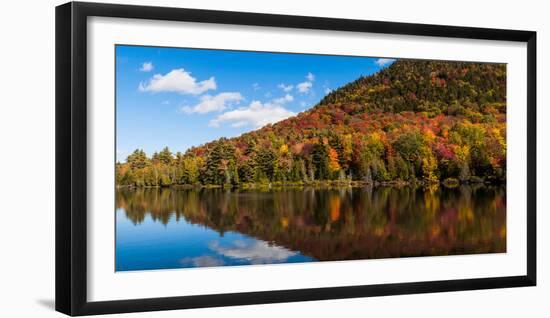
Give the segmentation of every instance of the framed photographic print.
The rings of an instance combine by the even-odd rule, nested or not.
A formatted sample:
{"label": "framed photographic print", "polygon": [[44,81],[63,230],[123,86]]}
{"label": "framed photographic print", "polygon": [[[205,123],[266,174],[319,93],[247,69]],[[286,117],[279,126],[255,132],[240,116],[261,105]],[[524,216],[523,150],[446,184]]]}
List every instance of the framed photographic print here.
{"label": "framed photographic print", "polygon": [[71,2],[56,8],[56,310],[71,315],[81,315],[437,292],[536,285],[536,126],[536,32],[187,9]]}

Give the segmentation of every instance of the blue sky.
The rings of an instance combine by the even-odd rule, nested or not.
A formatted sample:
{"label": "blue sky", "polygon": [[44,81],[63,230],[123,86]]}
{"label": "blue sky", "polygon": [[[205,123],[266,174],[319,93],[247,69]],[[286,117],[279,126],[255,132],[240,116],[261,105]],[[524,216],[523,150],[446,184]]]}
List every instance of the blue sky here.
{"label": "blue sky", "polygon": [[369,75],[392,63],[393,59],[357,57],[214,50],[129,46],[116,46],[116,113],[117,135],[117,161],[124,161],[127,155],[136,149],[143,149],[149,155],[167,146],[174,152],[179,151],[183,152],[190,147],[223,137],[233,137],[294,115],[312,107],[333,89],[337,88],[364,75]]}

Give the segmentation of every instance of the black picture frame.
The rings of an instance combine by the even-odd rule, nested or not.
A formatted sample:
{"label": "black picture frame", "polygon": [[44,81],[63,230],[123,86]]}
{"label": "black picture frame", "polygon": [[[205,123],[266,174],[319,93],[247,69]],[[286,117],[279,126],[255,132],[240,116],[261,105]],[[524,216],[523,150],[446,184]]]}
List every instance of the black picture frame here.
{"label": "black picture frame", "polygon": [[[512,30],[355,20],[329,18],[218,11],[176,8],[71,2],[56,7],[56,220],[56,291],[55,302],[56,310],[69,315],[84,315],[193,308],[330,299],[485,289],[536,285],[536,32]],[[524,42],[527,46],[527,228],[527,275],[521,276],[449,280],[342,287],[318,288],[205,295],[91,302],[87,301],[87,219],[86,215],[87,199],[87,90],[87,18],[92,16],[242,25],[361,32],[388,34]]]}

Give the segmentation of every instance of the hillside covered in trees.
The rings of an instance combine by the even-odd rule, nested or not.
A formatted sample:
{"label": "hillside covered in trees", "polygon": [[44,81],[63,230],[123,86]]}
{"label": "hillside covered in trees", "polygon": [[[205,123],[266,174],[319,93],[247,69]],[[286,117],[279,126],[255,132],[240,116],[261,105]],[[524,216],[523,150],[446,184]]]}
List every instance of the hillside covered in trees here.
{"label": "hillside covered in trees", "polygon": [[313,184],[322,182],[371,183],[413,183],[504,182],[506,174],[506,65],[477,63],[412,60],[399,60],[374,75],[360,78],[330,93],[316,106],[293,117],[231,139],[224,138],[180,152],[173,153],[166,148],[148,158],[143,150],[135,150],[124,163],[116,163],[116,181],[119,186],[161,186],[182,185],[244,187],[266,184]]}

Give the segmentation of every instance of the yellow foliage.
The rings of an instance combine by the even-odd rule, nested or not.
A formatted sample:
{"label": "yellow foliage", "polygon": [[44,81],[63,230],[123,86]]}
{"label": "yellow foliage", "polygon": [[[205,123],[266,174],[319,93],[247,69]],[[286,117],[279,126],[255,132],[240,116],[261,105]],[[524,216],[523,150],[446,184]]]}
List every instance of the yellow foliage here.
{"label": "yellow foliage", "polygon": [[287,145],[285,144],[281,145],[281,146],[279,150],[280,153],[284,155],[288,153],[288,149],[289,150]]}
{"label": "yellow foliage", "polygon": [[470,146],[468,145],[465,145],[461,146],[456,146],[454,150],[456,158],[461,162],[463,163],[467,161],[470,153]]}
{"label": "yellow foliage", "polygon": [[423,158],[422,159],[422,169],[425,180],[429,182],[436,182],[439,180],[438,179],[435,173],[437,169],[437,161],[435,157],[430,153],[428,155]]}
{"label": "yellow foliage", "polygon": [[370,136],[372,141],[380,141],[381,139],[381,137],[379,133],[377,132],[372,132]]}
{"label": "yellow foliage", "polygon": [[346,160],[350,160],[352,156],[353,151],[352,140],[352,135],[350,134],[346,134],[343,138],[343,147],[344,159]]}
{"label": "yellow foliage", "polygon": [[504,149],[506,149],[506,141],[504,137],[502,135],[500,131],[501,130],[497,128],[493,128],[492,131],[491,131],[496,140],[499,142],[500,146]]}
{"label": "yellow foliage", "polygon": [[434,141],[436,136],[431,129],[427,129],[426,127],[423,132],[424,137],[428,142],[432,142]]}

